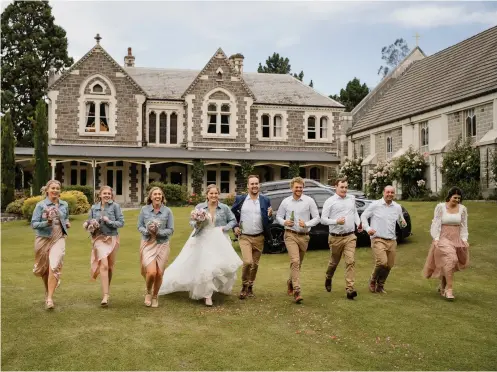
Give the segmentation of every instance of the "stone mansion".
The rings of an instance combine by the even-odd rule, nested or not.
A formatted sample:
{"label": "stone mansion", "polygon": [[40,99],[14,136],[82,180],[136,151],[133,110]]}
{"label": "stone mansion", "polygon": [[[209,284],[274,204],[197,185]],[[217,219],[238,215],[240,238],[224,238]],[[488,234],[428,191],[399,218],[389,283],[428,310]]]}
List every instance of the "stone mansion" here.
{"label": "stone mansion", "polygon": [[[243,72],[243,56],[237,53],[229,58],[219,48],[201,71],[137,67],[130,47],[122,65],[115,61],[103,48],[98,34],[94,47],[83,57],[64,73],[50,76],[48,98],[49,144],[48,151],[53,177],[68,185],[113,186],[118,202],[127,205],[136,205],[144,201],[144,193],[147,183],[158,180],[164,182],[186,185],[192,193],[192,166],[195,160],[201,160],[205,163],[204,186],[213,183],[218,185],[223,197],[236,191],[236,171],[243,160],[252,160],[262,182],[288,178],[289,162],[299,162],[301,175],[327,183],[329,169],[338,167],[340,160],[340,114],[345,107],[289,75]],[[27,169],[33,156],[33,149],[16,148],[16,162]]]}

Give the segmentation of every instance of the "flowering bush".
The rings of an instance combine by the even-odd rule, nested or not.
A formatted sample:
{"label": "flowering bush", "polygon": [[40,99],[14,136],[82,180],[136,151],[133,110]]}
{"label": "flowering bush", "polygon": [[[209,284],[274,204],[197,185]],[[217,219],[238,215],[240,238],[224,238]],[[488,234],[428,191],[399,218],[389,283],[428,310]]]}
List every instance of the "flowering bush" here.
{"label": "flowering bush", "polygon": [[491,175],[494,181],[497,183],[497,149],[495,149],[492,154],[490,165]]}
{"label": "flowering bush", "polygon": [[234,203],[235,199],[235,195],[234,193],[230,193],[223,201],[223,203],[229,206],[232,206]]}
{"label": "flowering bush", "polygon": [[443,182],[447,188],[454,186],[460,187],[464,194],[463,197],[466,199],[481,199],[480,182],[480,154],[478,149],[473,147],[470,142],[461,143],[459,138],[453,148],[444,154],[443,160],[440,170],[443,177]]}
{"label": "flowering bush", "polygon": [[368,193],[368,197],[374,198],[378,198],[382,196],[383,190],[387,185],[391,185],[393,180],[393,166],[391,162],[379,162],[373,169],[368,172],[369,184]]}
{"label": "flowering bush", "polygon": [[348,184],[351,189],[362,190],[363,183],[362,176],[362,168],[361,164],[363,160],[362,158],[352,159],[348,159],[346,158],[344,163],[340,169],[339,178],[347,177]]}
{"label": "flowering bush", "polygon": [[206,200],[206,198],[204,195],[200,194],[193,193],[188,197],[187,201],[188,205],[196,205]]}
{"label": "flowering bush", "polygon": [[402,185],[402,198],[406,199],[410,197],[420,197],[427,193],[426,184],[425,180],[423,179],[425,171],[428,165],[423,155],[420,153],[409,148],[404,154],[393,160],[393,167],[392,178],[397,181]]}

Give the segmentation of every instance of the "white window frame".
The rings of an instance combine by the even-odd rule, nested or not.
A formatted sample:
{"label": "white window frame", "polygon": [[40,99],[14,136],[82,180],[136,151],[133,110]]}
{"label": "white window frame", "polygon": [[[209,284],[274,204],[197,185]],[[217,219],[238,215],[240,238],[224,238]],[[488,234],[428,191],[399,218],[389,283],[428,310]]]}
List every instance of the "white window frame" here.
{"label": "white window frame", "polygon": [[392,134],[387,134],[386,137],[385,142],[386,140],[386,159],[389,160],[392,158],[393,154],[393,138]]}
{"label": "white window frame", "polygon": [[[219,165],[210,165],[206,166],[205,170],[204,181],[204,190],[206,190],[209,183],[207,181],[207,171],[216,171],[216,185],[220,191],[220,197],[225,198],[230,194],[234,194],[236,189],[235,175],[235,171],[233,167],[223,166]],[[230,176],[229,181],[230,187],[230,191],[227,193],[222,193],[221,186],[221,171],[229,171]]]}
{"label": "white window frame", "polygon": [[[223,138],[236,139],[238,134],[237,129],[238,115],[237,101],[235,96],[230,92],[224,88],[218,87],[208,92],[204,97],[202,108],[202,130],[201,134],[203,138],[209,138],[216,139]],[[223,104],[228,104],[230,108],[229,115],[229,134],[221,134],[221,108]],[[217,115],[216,133],[208,133],[209,119],[208,106],[211,104],[216,104],[217,110]],[[212,99],[208,98],[218,91],[225,93],[229,98],[229,100]]]}
{"label": "white window frame", "polygon": [[[106,84],[104,84],[100,81],[98,80],[94,82],[89,86],[90,93],[93,94],[102,95],[106,95],[107,93],[107,88]],[[94,89],[96,85],[100,85],[102,88],[102,92],[95,92]]]}
{"label": "white window frame", "polygon": [[[288,127],[288,115],[287,111],[266,109],[261,108],[263,109],[258,109],[256,118],[257,132],[257,137],[258,141],[265,142],[287,141],[288,139],[287,131]],[[263,137],[263,115],[269,115],[269,137]],[[281,136],[274,136],[275,123],[275,119],[277,116],[281,117]]]}
{"label": "white window frame", "polygon": [[427,121],[426,121],[419,124],[420,142],[420,151],[423,153],[428,151],[429,147],[429,126]]}
{"label": "white window frame", "polygon": [[[117,133],[116,123],[117,121],[117,108],[116,89],[110,80],[106,77],[100,74],[96,74],[88,77],[80,86],[78,105],[79,109],[78,114],[78,132],[79,136],[90,137],[115,137]],[[109,106],[109,115],[107,119],[109,131],[105,132],[100,132],[100,127],[99,123],[95,122],[95,132],[86,132],[86,125],[87,121],[86,114],[86,107],[88,102],[94,102],[96,106],[96,114],[99,113],[100,105],[102,103],[107,103]],[[96,79],[91,85],[90,90],[97,84],[100,84],[106,93],[106,87],[110,88],[110,94],[99,93],[85,94],[85,90],[91,80]]]}
{"label": "white window frame", "polygon": [[[82,185],[81,182],[81,170],[85,170],[86,172],[86,184],[82,186],[87,186],[92,184],[92,173],[90,165],[86,163],[79,161],[75,160],[71,160],[70,162],[69,160],[69,176],[71,179],[66,182],[66,186],[71,186],[72,176],[72,170],[76,170],[77,172],[76,181],[76,185]],[[76,161],[78,165],[73,165],[71,161]]]}
{"label": "white window frame", "polygon": [[[184,110],[183,106],[176,103],[165,102],[161,101],[148,101],[146,110],[145,111],[145,132],[144,139],[147,143],[147,146],[156,147],[181,147],[184,137],[184,116],[183,114]],[[156,133],[158,133],[158,129],[160,129],[160,113],[165,112],[168,118],[168,135],[166,144],[160,144],[156,135],[156,142],[148,142],[149,137],[150,113],[152,112],[159,113],[159,116],[156,116]],[[177,144],[170,144],[170,117],[172,113],[176,113],[177,117]]]}
{"label": "white window frame", "polygon": [[[317,142],[322,143],[329,143],[333,142],[334,138],[334,131],[333,116],[331,112],[326,112],[315,111],[311,112],[305,112],[303,119],[304,134],[303,138],[305,142],[313,143]],[[316,139],[309,139],[308,136],[309,131],[308,126],[308,120],[311,116],[315,118],[315,127]],[[327,122],[327,126],[325,130],[324,129],[325,135],[321,137],[321,126],[322,118],[326,118]]]}
{"label": "white window frame", "polygon": [[[477,117],[475,108],[470,108],[472,109],[468,109],[463,112],[463,128],[464,138],[472,138],[470,139],[476,138],[477,134]],[[467,121],[469,118],[471,121],[471,135],[469,135]],[[474,136],[473,134],[474,131]]]}
{"label": "white window frame", "polygon": [[[180,145],[180,138],[183,136],[180,136],[180,131],[182,134],[182,125],[180,125],[180,113],[176,110],[169,110],[165,109],[159,110],[151,108],[146,112],[146,140],[149,145],[161,147],[168,146],[175,147]],[[160,115],[165,113],[166,117],[167,128],[166,137],[166,143],[160,143]],[[177,129],[177,143],[171,143],[171,114],[176,114],[177,119],[176,123]],[[149,143],[150,125],[150,113],[155,113],[156,117],[155,121],[155,126],[156,130],[155,135],[155,141]]]}

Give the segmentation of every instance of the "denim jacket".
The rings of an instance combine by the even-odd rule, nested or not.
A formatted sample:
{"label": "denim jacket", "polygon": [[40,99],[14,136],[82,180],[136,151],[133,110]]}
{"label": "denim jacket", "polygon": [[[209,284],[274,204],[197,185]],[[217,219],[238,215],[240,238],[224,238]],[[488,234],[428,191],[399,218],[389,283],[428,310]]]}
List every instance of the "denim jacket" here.
{"label": "denim jacket", "polygon": [[[223,227],[223,232],[227,232],[233,228],[237,223],[235,216],[229,207],[225,203],[218,202],[218,205],[216,209],[215,224],[216,227]],[[203,209],[207,212],[209,212],[208,203],[204,202],[198,204],[194,209]],[[190,224],[193,227],[195,227],[196,222],[191,219]]]}
{"label": "denim jacket", "polygon": [[[121,210],[119,204],[111,200],[105,206],[103,212],[101,203],[95,203],[90,209],[88,218],[98,220],[100,224],[100,230],[103,235],[108,236],[118,236],[118,228],[124,227],[124,217]],[[110,221],[109,222],[105,222],[99,219],[106,214]]]}
{"label": "denim jacket", "polygon": [[148,204],[150,205],[143,206],[140,212],[138,220],[138,229],[142,235],[142,240],[148,240],[151,235],[148,231],[146,226],[148,222],[155,219],[160,221],[160,225],[158,231],[156,235],[156,240],[158,244],[166,243],[170,238],[174,231],[174,218],[172,212],[169,208],[164,205],[162,205],[160,209],[156,214],[152,204]]}
{"label": "denim jacket", "polygon": [[[52,225],[49,225],[47,217],[45,216],[43,212],[46,207],[55,206],[55,205],[48,197],[43,200],[37,203],[33,212],[31,223],[32,228],[35,229],[36,235],[44,237],[50,237],[52,233]],[[59,199],[58,211],[59,209],[61,227],[64,235],[67,235],[67,230],[66,223],[70,222],[68,221],[69,213],[69,208],[67,202]]]}

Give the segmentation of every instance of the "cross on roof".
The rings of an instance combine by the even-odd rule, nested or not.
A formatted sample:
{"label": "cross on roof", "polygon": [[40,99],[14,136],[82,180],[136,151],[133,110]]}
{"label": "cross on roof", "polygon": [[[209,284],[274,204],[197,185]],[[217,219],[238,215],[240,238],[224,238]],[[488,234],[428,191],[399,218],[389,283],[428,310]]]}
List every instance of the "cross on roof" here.
{"label": "cross on roof", "polygon": [[97,42],[97,44],[99,44],[101,39],[103,38],[101,37],[100,36],[98,32],[95,37],[95,39]]}
{"label": "cross on roof", "polygon": [[419,38],[421,38],[421,36],[416,32],[414,36],[414,37],[416,40],[416,46],[419,46]]}

